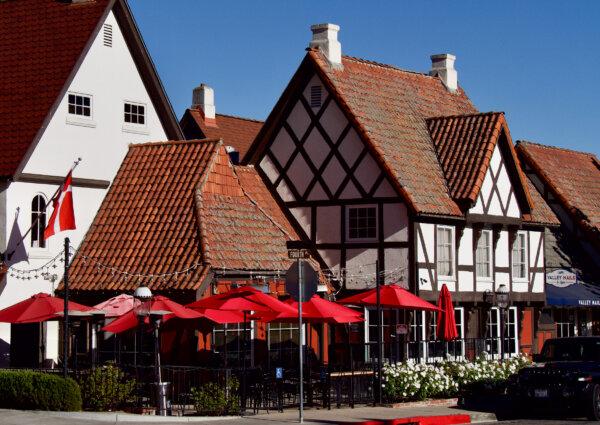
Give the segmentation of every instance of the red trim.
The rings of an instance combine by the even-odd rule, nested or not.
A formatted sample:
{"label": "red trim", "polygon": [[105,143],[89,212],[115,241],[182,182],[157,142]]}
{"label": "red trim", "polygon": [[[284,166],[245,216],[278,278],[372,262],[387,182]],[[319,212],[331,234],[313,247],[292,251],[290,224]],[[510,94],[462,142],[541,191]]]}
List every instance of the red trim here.
{"label": "red trim", "polygon": [[419,425],[447,425],[470,424],[471,420],[470,416],[465,414],[455,414],[453,415],[421,416],[416,416],[412,417],[391,419],[379,420],[368,420],[360,422],[336,422],[337,424],[352,425],[398,425],[402,424]]}

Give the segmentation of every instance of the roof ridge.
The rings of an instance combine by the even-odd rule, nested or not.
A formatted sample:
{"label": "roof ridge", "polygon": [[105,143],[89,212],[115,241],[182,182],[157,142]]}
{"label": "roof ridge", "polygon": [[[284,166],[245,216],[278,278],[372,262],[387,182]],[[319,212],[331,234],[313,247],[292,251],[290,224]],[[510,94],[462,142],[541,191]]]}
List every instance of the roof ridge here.
{"label": "roof ridge", "polygon": [[353,61],[365,64],[393,70],[426,77],[431,78],[437,78],[426,73],[404,69],[397,66],[362,58],[346,55],[341,55],[344,59]]}
{"label": "roof ridge", "polygon": [[128,148],[149,147],[156,146],[179,145],[195,144],[212,143],[217,143],[223,140],[214,138],[212,139],[202,139],[180,140],[174,140],[158,141],[139,143],[130,143]]}
{"label": "roof ridge", "polygon": [[526,144],[537,146],[544,148],[558,150],[572,153],[583,154],[591,157],[598,161],[598,159],[595,154],[591,152],[581,151],[577,150],[568,148],[544,144],[527,140],[517,140],[516,145],[517,147],[521,144],[528,145]]}
{"label": "roof ridge", "polygon": [[[259,119],[244,117],[238,115],[219,113],[214,114],[217,116],[221,116],[226,117],[238,119],[246,121],[260,123],[264,123],[264,121]],[[203,113],[202,108],[197,108],[191,107],[187,109],[193,111],[199,111],[197,112]]]}
{"label": "roof ridge", "polygon": [[428,117],[424,119],[427,121],[431,121],[441,119],[445,119],[467,117],[471,117],[491,115],[505,115],[505,111],[490,111],[486,112],[482,112],[469,114],[463,114],[447,115]]}

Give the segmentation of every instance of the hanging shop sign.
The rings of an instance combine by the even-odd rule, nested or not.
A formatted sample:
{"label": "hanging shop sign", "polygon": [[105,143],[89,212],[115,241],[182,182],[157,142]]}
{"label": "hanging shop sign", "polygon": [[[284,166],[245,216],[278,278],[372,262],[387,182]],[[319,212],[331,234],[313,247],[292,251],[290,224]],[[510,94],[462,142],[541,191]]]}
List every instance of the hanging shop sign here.
{"label": "hanging shop sign", "polygon": [[558,269],[546,274],[546,282],[551,285],[561,288],[567,287],[577,283],[577,277],[576,273],[563,269]]}

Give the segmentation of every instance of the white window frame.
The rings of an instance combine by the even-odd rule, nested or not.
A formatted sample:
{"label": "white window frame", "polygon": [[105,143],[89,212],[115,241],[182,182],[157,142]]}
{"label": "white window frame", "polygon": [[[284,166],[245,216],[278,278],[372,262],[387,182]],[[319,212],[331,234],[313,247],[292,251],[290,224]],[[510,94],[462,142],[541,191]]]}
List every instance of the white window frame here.
{"label": "white window frame", "polygon": [[[45,207],[45,217],[44,230],[47,225],[51,214],[47,205],[48,201],[46,195],[40,192],[36,192],[31,199],[30,206],[30,214],[29,218],[31,219],[33,215],[33,210],[32,208],[33,200],[39,196],[43,200]],[[33,246],[33,234],[34,228],[33,230],[33,226],[29,238],[30,242],[29,247],[32,252],[40,253],[44,253],[49,251],[49,241],[45,239],[45,246],[42,247],[38,246]],[[43,237],[43,229],[42,231],[42,239]]]}
{"label": "white window frame", "polygon": [[[504,353],[505,358],[513,357],[518,355],[520,350],[519,339],[518,310],[516,306],[511,306],[505,309],[504,308],[505,320],[505,335],[504,342],[509,340],[509,336],[508,328],[511,327],[514,335],[514,349],[512,352],[506,351]],[[501,309],[497,307],[491,307],[486,322],[486,326],[488,329],[493,322],[490,315],[494,314],[496,320],[495,323],[495,327],[497,338],[489,342],[495,346],[495,351],[489,352],[487,353],[486,358],[493,359],[500,359],[502,339],[501,338]],[[486,334],[485,339],[490,339]]]}
{"label": "white window frame", "polygon": [[449,342],[449,344],[458,344],[460,353],[456,356],[451,357],[451,359],[456,359],[461,360],[465,358],[465,320],[464,307],[455,307],[454,310],[456,320],[457,314],[460,319],[456,324],[458,335],[456,340]]}
{"label": "white window frame", "polygon": [[[493,233],[490,229],[485,229],[481,231],[478,241],[477,241],[475,255],[475,264],[476,276],[477,280],[482,281],[493,281],[493,238]],[[487,276],[480,276],[479,271],[478,252],[480,248],[480,243],[484,237],[484,233],[487,237],[487,244],[486,248],[488,252],[488,269]]]}
{"label": "white window frame", "polygon": [[[68,91],[65,97],[66,117],[66,122],[67,124],[80,126],[93,128],[96,127],[96,123],[94,120],[94,98],[92,94],[87,93],[72,91]],[[81,96],[86,97],[90,99],[90,116],[79,115],[74,113],[69,112],[69,95],[77,96]]]}
{"label": "white window frame", "polygon": [[518,355],[520,350],[519,341],[518,311],[516,306],[509,306],[505,312],[506,316],[506,320],[505,324],[506,328],[505,341],[509,340],[508,334],[510,333],[508,331],[511,327],[514,337],[514,351],[510,352],[506,350],[505,355],[507,357],[514,357]]}
{"label": "white window frame", "polygon": [[[529,267],[528,260],[529,254],[528,239],[528,235],[526,231],[518,231],[515,236],[511,249],[510,253],[511,257],[511,274],[513,281],[520,282],[528,282]],[[524,276],[515,276],[514,270],[515,266],[514,257],[515,247],[521,235],[523,238],[523,245],[522,249],[524,250],[524,263],[518,262],[524,265]]]}
{"label": "white window frame", "polygon": [[[345,215],[346,233],[345,237],[347,242],[368,242],[377,241],[379,237],[379,212],[377,204],[366,204],[362,205],[350,205],[346,207]],[[375,208],[375,237],[355,238],[350,238],[350,210],[355,209],[366,209],[369,208]]]}
{"label": "white window frame", "polygon": [[[491,359],[500,359],[501,346],[500,333],[501,328],[500,327],[501,320],[500,315],[500,309],[497,307],[491,307],[488,312],[486,320],[486,330],[490,331],[488,336],[487,331],[485,336],[486,346],[486,358]],[[490,351],[487,350],[488,344],[489,339],[489,343]]]}
{"label": "white window frame", "polygon": [[[435,229],[436,244],[435,248],[436,260],[436,269],[438,284],[440,280],[445,280],[456,281],[456,250],[455,229],[453,226],[441,225],[437,225]],[[450,230],[450,253],[451,275],[444,275],[440,274],[440,257],[439,252],[440,245],[439,230]]]}
{"label": "white window frame", "polygon": [[[124,132],[138,134],[147,135],[149,134],[148,127],[148,105],[143,102],[135,101],[124,99],[122,105],[122,131]],[[126,122],[125,119],[125,105],[127,104],[137,106],[142,106],[144,109],[144,123],[142,124]]]}

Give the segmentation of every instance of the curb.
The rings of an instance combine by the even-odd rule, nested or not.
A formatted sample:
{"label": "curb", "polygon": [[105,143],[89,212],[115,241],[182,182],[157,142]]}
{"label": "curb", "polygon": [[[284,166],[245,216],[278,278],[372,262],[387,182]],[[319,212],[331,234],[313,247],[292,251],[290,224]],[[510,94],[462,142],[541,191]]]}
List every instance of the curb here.
{"label": "curb", "polygon": [[236,419],[240,419],[239,416],[169,416],[143,415],[139,415],[127,413],[109,412],[44,412],[45,415],[62,418],[78,419],[83,420],[91,420],[100,422],[121,423],[133,422],[136,423],[142,422],[153,423],[199,423],[211,421],[224,421]]}
{"label": "curb", "polygon": [[381,420],[370,420],[358,422],[336,422],[340,425],[451,425],[468,424],[472,423],[470,415],[466,414],[455,414],[451,415],[418,416],[393,419]]}

